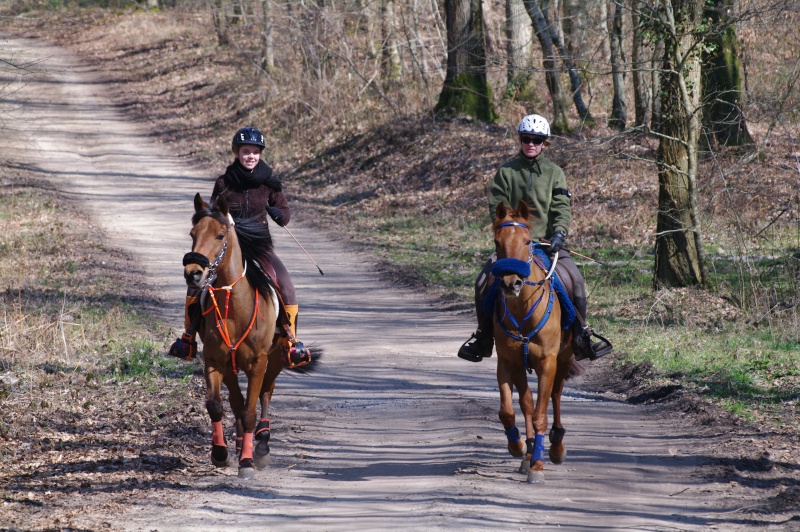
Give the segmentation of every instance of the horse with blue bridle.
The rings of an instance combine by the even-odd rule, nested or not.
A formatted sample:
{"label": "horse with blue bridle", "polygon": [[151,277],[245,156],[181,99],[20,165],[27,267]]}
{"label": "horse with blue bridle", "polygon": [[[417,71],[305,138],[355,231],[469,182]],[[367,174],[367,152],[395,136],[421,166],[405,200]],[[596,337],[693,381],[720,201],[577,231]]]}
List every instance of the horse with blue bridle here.
{"label": "horse with blue bridle", "polygon": [[[519,471],[527,474],[528,483],[535,484],[543,482],[545,436],[548,428],[547,409],[550,399],[553,405],[553,424],[549,431],[549,460],[555,464],[563,463],[567,453],[563,440],[565,431],[561,423],[561,397],[565,382],[571,376],[580,373],[582,367],[573,358],[570,327],[575,312],[555,274],[557,253],[552,264],[544,250],[549,245],[531,240],[529,216],[532,212],[522,200],[516,210],[507,208],[503,203],[498,205],[493,226],[497,259],[492,269],[494,281],[486,300],[486,309],[493,314],[495,344],[498,357],[497,376],[501,399],[499,415],[508,441],[508,450],[515,457],[525,457]],[[513,388],[518,392],[520,408],[525,422],[524,440],[516,426],[513,399]],[[537,397],[535,402],[528,381],[529,372],[537,375]]]}

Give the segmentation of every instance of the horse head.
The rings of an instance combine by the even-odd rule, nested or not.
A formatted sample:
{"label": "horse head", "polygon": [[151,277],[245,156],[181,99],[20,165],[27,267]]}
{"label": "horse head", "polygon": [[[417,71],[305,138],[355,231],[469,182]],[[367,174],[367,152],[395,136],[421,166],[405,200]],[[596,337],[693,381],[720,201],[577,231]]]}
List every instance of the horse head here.
{"label": "horse head", "polygon": [[225,258],[231,236],[231,226],[227,201],[221,197],[211,204],[205,202],[198,192],[194,199],[195,213],[192,220],[193,226],[190,232],[192,240],[192,251],[184,256],[184,277],[188,286],[201,289],[208,281]]}
{"label": "horse head", "polygon": [[530,262],[529,258],[531,238],[529,217],[532,211],[522,199],[516,209],[510,209],[502,202],[496,207],[496,219],[494,223],[495,246],[498,261],[491,272],[499,279],[499,286],[506,297],[512,298],[518,297],[523,286],[525,280],[530,274]]}

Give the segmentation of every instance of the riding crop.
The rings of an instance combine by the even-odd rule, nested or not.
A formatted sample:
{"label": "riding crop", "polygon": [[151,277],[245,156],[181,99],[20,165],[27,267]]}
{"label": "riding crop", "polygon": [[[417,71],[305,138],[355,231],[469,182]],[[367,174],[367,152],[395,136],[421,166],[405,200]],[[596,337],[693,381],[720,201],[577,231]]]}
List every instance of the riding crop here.
{"label": "riding crop", "polygon": [[[571,254],[590,261],[594,262],[603,266],[607,266],[607,264],[597,260],[585,255],[579,253],[571,249],[565,247],[563,249]],[[539,244],[549,246],[550,244],[546,242],[542,242]]]}
{"label": "riding crop", "polygon": [[283,227],[295,241],[298,245],[308,257],[315,266],[316,266],[322,276],[324,273],[319,266],[305,249],[302,245],[292,233],[289,229],[288,227],[284,226]]}

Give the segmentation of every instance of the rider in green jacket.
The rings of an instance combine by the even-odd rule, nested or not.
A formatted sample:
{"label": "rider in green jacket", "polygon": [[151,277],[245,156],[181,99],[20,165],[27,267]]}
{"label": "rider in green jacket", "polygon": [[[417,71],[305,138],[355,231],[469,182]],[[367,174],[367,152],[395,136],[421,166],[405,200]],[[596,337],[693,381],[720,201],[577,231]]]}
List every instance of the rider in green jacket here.
{"label": "rider in green jacket", "polygon": [[[558,267],[570,277],[573,290],[573,303],[578,315],[573,325],[573,348],[577,360],[598,358],[612,351],[612,344],[604,338],[594,333],[586,324],[587,300],[585,282],[577,266],[563,247],[571,220],[571,195],[562,169],[541,155],[549,142],[550,130],[548,120],[536,114],[525,116],[518,126],[520,153],[499,168],[489,188],[488,199],[490,218],[494,221],[497,205],[502,202],[514,210],[522,199],[531,207],[531,238],[535,241],[547,240],[550,244],[548,251],[551,256],[558,252]],[[491,285],[490,271],[497,258],[495,253],[483,267],[475,283],[475,298],[478,326],[476,331],[459,350],[458,357],[475,362],[491,356],[494,343],[492,316],[483,313],[483,300]],[[597,336],[600,341],[592,342],[592,336]]]}

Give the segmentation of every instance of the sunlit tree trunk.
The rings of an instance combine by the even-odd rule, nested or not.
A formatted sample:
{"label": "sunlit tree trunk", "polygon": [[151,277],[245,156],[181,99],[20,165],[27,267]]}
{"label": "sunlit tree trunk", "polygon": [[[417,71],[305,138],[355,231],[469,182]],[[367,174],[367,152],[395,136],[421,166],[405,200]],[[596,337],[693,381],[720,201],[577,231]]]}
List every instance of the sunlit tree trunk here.
{"label": "sunlit tree trunk", "polygon": [[442,91],[436,108],[437,112],[450,116],[465,115],[489,122],[495,121],[496,117],[493,105],[491,90],[487,77],[487,65],[485,36],[481,0],[445,0],[445,10],[448,48],[447,59],[447,71]]}
{"label": "sunlit tree trunk", "polygon": [[662,86],[662,111],[661,136],[657,157],[659,184],[659,205],[657,219],[654,287],[680,287],[706,284],[696,186],[698,157],[697,152],[701,127],[700,120],[701,66],[695,30],[702,20],[703,0],[664,0],[666,25]]}
{"label": "sunlit tree trunk", "polygon": [[384,84],[390,84],[396,82],[400,79],[402,72],[401,60],[397,41],[397,37],[395,13],[395,4],[394,0],[381,0],[382,47],[381,52],[382,77]]}
{"label": "sunlit tree trunk", "polygon": [[273,32],[272,0],[262,0],[263,24],[262,32],[263,44],[261,65],[264,70],[269,73],[273,71],[275,66],[274,57]]}
{"label": "sunlit tree trunk", "polygon": [[213,23],[219,46],[224,46],[229,44],[228,31],[228,24],[229,22],[227,13],[229,9],[229,5],[227,0],[212,0],[211,6]]}
{"label": "sunlit tree trunk", "polygon": [[530,18],[526,11],[522,0],[506,0],[507,61],[508,59],[507,73],[508,93],[514,99],[520,101],[530,101],[535,99],[536,95],[534,79],[533,46],[532,47],[533,29]]}
{"label": "sunlit tree trunk", "polygon": [[620,130],[625,130],[627,118],[627,106],[625,90],[625,62],[623,46],[623,7],[622,0],[614,0],[614,15],[610,22],[609,39],[610,43],[613,90],[612,108],[608,122],[610,127]]}
{"label": "sunlit tree trunk", "polygon": [[734,27],[729,21],[729,13],[733,7],[734,0],[709,0],[704,18],[712,23],[712,32],[706,43],[712,45],[704,47],[703,62],[703,97],[704,109],[703,120],[708,144],[718,143],[727,146],[736,146],[753,144],[742,110],[742,81],[738,45]]}

